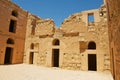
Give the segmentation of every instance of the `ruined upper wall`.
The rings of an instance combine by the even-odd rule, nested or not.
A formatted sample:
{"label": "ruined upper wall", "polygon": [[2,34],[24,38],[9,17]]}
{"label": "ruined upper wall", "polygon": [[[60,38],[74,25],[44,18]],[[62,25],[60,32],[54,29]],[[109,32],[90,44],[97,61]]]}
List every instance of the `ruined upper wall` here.
{"label": "ruined upper wall", "polygon": [[28,14],[27,23],[27,28],[26,33],[27,31],[26,36],[26,38],[30,36],[31,35],[35,35],[35,30],[37,23],[37,21],[41,19],[41,18],[34,15],[30,13]]}
{"label": "ruined upper wall", "polygon": [[[51,37],[55,37],[56,35],[68,37],[76,36],[80,36],[81,34],[85,34],[91,38],[92,39],[94,39],[95,36],[91,37],[93,33],[94,34],[102,34],[105,36],[109,35],[107,34],[108,30],[107,23],[106,6],[103,4],[99,9],[95,9],[81,12],[80,13],[76,13],[70,16],[66,19],[65,19],[60,28],[57,28],[55,25],[54,21],[51,19],[43,19],[29,13],[28,17],[27,28],[27,36],[39,36],[41,38]],[[93,15],[94,19],[94,22],[90,22],[88,21],[88,17],[89,15]],[[98,35],[96,35],[97,38]]]}
{"label": "ruined upper wall", "polygon": [[[88,29],[88,25],[89,27],[92,26],[96,26],[96,27],[100,25],[102,23],[106,21],[107,21],[106,16],[106,8],[104,4],[98,9],[96,9],[80,12],[81,13],[76,13],[71,15],[66,19],[65,19],[59,28],[62,32],[67,33],[73,33],[86,32]],[[54,34],[57,29],[58,29],[55,25],[54,21],[51,19],[37,19],[35,25],[36,23],[35,34],[36,35],[50,35]],[[93,15],[94,17],[94,22],[90,22],[88,21],[88,17],[89,15]],[[28,22],[29,28],[31,25],[31,30],[28,31],[32,31],[32,27],[31,22],[30,20],[29,22],[30,18],[28,18]]]}
{"label": "ruined upper wall", "polygon": [[[100,9],[97,9],[85,11],[78,13],[76,13],[70,16],[66,19],[65,19],[60,28],[61,29],[65,32],[69,33],[72,32],[83,32],[87,31],[87,27],[90,26],[98,26],[99,24],[102,20],[104,21],[106,21],[102,19],[105,18],[106,18],[106,9],[105,5],[102,5]],[[88,17],[89,15],[93,15],[94,19],[94,22],[90,22],[88,21]]]}
{"label": "ruined upper wall", "polygon": [[34,36],[32,35],[38,36],[43,35],[41,36],[45,35],[44,36],[48,35],[52,35],[54,33],[55,29],[55,25],[53,20],[49,19],[42,19],[36,16],[29,13],[28,17],[27,26],[27,36]]}
{"label": "ruined upper wall", "polygon": [[50,35],[54,33],[55,27],[54,21],[50,19],[41,19],[43,20],[38,20],[37,23],[36,31],[36,35]]}
{"label": "ruined upper wall", "polygon": [[86,27],[85,22],[83,22],[82,18],[83,14],[81,13],[78,13],[74,14],[70,16],[66,19],[65,20],[62,24],[60,28],[62,30],[67,33],[77,32],[84,31],[82,32],[86,31],[87,27],[86,29],[85,25]]}

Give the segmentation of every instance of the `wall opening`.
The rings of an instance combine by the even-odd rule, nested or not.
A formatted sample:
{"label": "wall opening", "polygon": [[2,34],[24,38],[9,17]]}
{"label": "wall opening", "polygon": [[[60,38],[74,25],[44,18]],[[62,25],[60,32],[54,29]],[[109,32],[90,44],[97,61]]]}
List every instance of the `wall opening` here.
{"label": "wall opening", "polygon": [[30,52],[29,60],[29,64],[33,64],[34,60],[34,52]]}
{"label": "wall opening", "polygon": [[35,28],[36,27],[32,26],[31,31],[31,35],[35,35]]}
{"label": "wall opening", "polygon": [[54,39],[53,41],[53,45],[60,45],[60,41],[58,39]]}
{"label": "wall opening", "polygon": [[18,13],[15,9],[13,12],[12,10],[12,16],[18,17]]}
{"label": "wall opening", "polygon": [[35,35],[35,31],[36,25],[36,19],[34,19],[31,23],[32,27],[31,28],[31,35]]}
{"label": "wall opening", "polygon": [[4,64],[11,64],[12,62],[12,60],[13,48],[9,47],[6,47],[5,57],[4,60]]}
{"label": "wall opening", "polygon": [[88,70],[96,71],[97,69],[97,63],[96,58],[96,54],[88,54]]}
{"label": "wall opening", "polygon": [[52,63],[53,67],[59,67],[59,49],[53,49],[52,52]]}
{"label": "wall opening", "polygon": [[8,37],[7,44],[14,44],[14,40],[10,38],[9,39]]}
{"label": "wall opening", "polygon": [[93,23],[94,21],[94,15],[95,14],[91,13],[89,14],[88,15],[88,23]]}
{"label": "wall opening", "polygon": [[89,42],[88,47],[88,49],[96,49],[96,43],[94,42]]}
{"label": "wall opening", "polygon": [[12,20],[10,22],[9,28],[9,32],[15,33],[16,32],[16,28],[17,22],[18,21]]}
{"label": "wall opening", "polygon": [[33,43],[30,45],[30,49],[34,49],[34,44]]}

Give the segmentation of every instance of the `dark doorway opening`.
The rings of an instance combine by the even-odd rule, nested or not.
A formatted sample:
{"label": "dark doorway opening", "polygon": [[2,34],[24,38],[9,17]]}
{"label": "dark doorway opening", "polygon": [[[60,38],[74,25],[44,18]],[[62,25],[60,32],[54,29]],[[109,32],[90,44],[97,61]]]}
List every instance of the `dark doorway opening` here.
{"label": "dark doorway opening", "polygon": [[33,64],[34,58],[34,52],[30,52],[29,60],[29,64]]}
{"label": "dark doorway opening", "polygon": [[97,69],[97,68],[96,55],[97,54],[88,54],[88,70],[96,71]]}
{"label": "dark doorway opening", "polygon": [[13,48],[9,47],[7,47],[6,50],[5,55],[4,64],[11,64],[12,62],[12,58]]}
{"label": "dark doorway opening", "polygon": [[52,57],[53,67],[59,67],[59,49],[53,49],[53,53]]}

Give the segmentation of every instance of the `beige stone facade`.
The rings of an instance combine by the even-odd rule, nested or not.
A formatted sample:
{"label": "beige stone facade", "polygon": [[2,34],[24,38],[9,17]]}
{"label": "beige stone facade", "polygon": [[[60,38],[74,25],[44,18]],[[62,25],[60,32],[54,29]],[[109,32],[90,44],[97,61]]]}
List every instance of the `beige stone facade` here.
{"label": "beige stone facade", "polygon": [[[74,14],[69,16],[67,19],[65,19],[59,28],[56,27],[53,20],[49,19],[42,19],[33,15],[29,13],[28,16],[27,26],[26,37],[25,46],[24,63],[32,64],[50,67],[58,67],[66,69],[78,70],[82,70],[86,71],[90,70],[99,71],[103,71],[110,70],[110,57],[109,46],[108,31],[107,22],[106,7],[107,6],[103,5],[98,9],[90,10],[77,13]],[[95,19],[92,21],[90,21],[89,18],[91,16]]]}
{"label": "beige stone facade", "polygon": [[18,6],[10,1],[6,0],[0,0],[0,64],[8,64],[23,63],[24,45],[25,43],[26,25],[27,17],[27,12],[22,9]]}
{"label": "beige stone facade", "polygon": [[[25,11],[22,9],[17,5],[9,0],[0,0],[0,24],[1,22],[0,29],[0,64],[9,64],[24,63],[33,64],[42,66],[51,67],[58,67],[66,69],[79,70],[88,71],[86,70],[103,71],[111,70],[112,73],[115,80],[120,80],[120,58],[119,54],[120,50],[119,42],[120,32],[120,9],[119,5],[120,1],[118,0],[104,0],[104,4],[98,9],[90,10],[77,13],[71,15],[66,19],[63,22],[59,28],[56,27],[53,20],[51,19],[43,19]],[[90,22],[89,17],[91,17],[92,16],[94,20]],[[109,51],[109,47],[110,45],[110,49]],[[109,34],[109,39],[108,37]]]}
{"label": "beige stone facade", "polygon": [[[77,13],[71,15],[66,19],[64,20],[59,28],[56,27],[54,21],[51,19],[43,19],[25,11],[15,4],[8,0],[0,0],[0,10],[1,8],[0,17],[0,23],[2,23],[0,29],[0,36],[1,40],[0,51],[0,64],[9,64],[22,63],[24,59],[24,63],[32,64],[49,67],[58,67],[66,69],[78,70],[82,70],[87,71],[87,70],[102,71],[110,70],[110,60],[111,58],[111,63],[112,61],[112,57],[110,58],[109,45],[108,33],[107,18],[107,12],[105,4],[104,4],[98,9],[90,10]],[[90,21],[89,17],[93,17],[93,21]],[[114,70],[112,65],[112,67],[112,73]]]}

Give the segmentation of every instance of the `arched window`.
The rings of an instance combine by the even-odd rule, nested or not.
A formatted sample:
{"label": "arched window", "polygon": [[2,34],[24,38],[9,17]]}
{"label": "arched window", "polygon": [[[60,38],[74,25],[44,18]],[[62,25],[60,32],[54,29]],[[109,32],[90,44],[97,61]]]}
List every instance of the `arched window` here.
{"label": "arched window", "polygon": [[88,47],[88,49],[96,49],[96,43],[94,42],[89,42]]}
{"label": "arched window", "polygon": [[15,10],[12,11],[12,16],[18,17],[18,12]]}
{"label": "arched window", "polygon": [[53,45],[60,45],[60,41],[58,39],[54,39],[53,41]]}
{"label": "arched window", "polygon": [[14,40],[10,38],[9,39],[8,37],[7,44],[14,44]]}
{"label": "arched window", "polygon": [[30,49],[34,49],[34,44],[33,43],[30,45]]}

